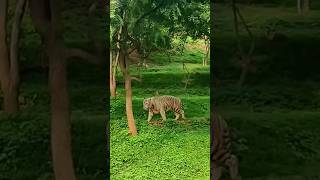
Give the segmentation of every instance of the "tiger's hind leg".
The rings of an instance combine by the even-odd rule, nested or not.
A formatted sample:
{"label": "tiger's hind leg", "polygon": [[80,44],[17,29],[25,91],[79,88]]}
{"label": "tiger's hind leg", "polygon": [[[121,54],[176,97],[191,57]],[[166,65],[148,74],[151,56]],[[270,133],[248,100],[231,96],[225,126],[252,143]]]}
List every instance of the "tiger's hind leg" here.
{"label": "tiger's hind leg", "polygon": [[177,121],[180,117],[180,114],[175,112],[174,115],[175,115],[175,119],[173,120]]}
{"label": "tiger's hind leg", "polygon": [[166,120],[166,114],[165,110],[161,109],[163,110],[160,110],[160,112],[163,122],[167,121]]}
{"label": "tiger's hind leg", "polygon": [[181,113],[182,119],[185,119],[184,110],[181,110],[180,115]]}

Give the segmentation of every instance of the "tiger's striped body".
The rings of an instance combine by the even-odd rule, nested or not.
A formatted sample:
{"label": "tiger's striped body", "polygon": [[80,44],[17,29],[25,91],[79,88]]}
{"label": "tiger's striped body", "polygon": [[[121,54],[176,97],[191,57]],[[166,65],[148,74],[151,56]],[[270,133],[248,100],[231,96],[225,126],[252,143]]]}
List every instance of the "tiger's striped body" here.
{"label": "tiger's striped body", "polygon": [[236,156],[231,153],[231,141],[229,129],[227,124],[223,118],[216,116],[213,119],[213,131],[211,137],[213,138],[211,142],[211,166],[212,180],[219,180],[221,176],[222,170],[223,167],[229,169],[229,173],[230,177],[231,180],[238,180],[242,178],[239,176],[238,167],[238,160]]}
{"label": "tiger's striped body", "polygon": [[145,99],[144,99],[143,103],[144,105],[144,109],[149,111],[148,118],[147,122],[148,121],[149,123],[154,114],[158,114],[160,113],[163,120],[164,121],[166,121],[166,112],[171,111],[173,111],[175,115],[175,120],[177,120],[180,118],[180,114],[184,120],[185,116],[184,118],[184,112],[182,108],[182,104],[180,98],[179,98],[172,96],[165,95],[163,96],[157,96]]}

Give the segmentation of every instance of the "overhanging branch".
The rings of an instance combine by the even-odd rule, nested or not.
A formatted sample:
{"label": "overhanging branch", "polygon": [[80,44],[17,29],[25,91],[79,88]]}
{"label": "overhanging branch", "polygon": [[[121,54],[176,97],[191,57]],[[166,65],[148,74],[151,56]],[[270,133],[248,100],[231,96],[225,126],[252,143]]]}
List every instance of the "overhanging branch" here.
{"label": "overhanging branch", "polygon": [[77,57],[87,61],[94,64],[100,64],[101,62],[97,56],[93,55],[92,54],[81,49],[75,48],[65,48],[64,51],[65,54],[67,59]]}

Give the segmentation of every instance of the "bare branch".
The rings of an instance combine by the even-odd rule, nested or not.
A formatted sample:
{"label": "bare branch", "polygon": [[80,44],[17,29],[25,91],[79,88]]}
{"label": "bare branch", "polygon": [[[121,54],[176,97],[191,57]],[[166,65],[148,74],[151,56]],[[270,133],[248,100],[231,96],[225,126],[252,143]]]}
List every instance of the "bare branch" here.
{"label": "bare branch", "polygon": [[94,64],[100,64],[101,62],[97,56],[92,55],[92,54],[81,49],[75,48],[65,48],[64,51],[65,54],[67,59],[69,58],[76,57],[80,58]]}
{"label": "bare branch", "polygon": [[135,81],[141,82],[143,80],[140,78],[136,78],[138,77],[131,76],[131,80],[137,80]]}

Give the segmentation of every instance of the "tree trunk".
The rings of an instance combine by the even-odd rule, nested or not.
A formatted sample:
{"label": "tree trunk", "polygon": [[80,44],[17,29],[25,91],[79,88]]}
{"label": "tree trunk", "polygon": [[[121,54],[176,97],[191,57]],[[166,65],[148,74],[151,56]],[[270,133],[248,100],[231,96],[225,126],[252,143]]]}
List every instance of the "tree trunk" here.
{"label": "tree trunk", "polygon": [[297,10],[298,14],[301,14],[302,12],[302,2],[301,4],[302,0],[297,0]]}
{"label": "tree trunk", "polygon": [[5,112],[9,114],[15,114],[19,109],[18,97],[19,91],[19,80],[20,80],[19,76],[18,55],[19,35],[19,31],[21,22],[24,12],[25,0],[19,0],[17,3],[14,16],[11,35],[11,42],[10,53],[8,52],[7,39],[6,25],[7,23],[6,18],[7,20],[8,0],[1,0],[0,3],[0,47],[0,77],[1,87],[3,92],[4,100],[3,107]]}
{"label": "tree trunk", "polygon": [[[124,78],[125,78],[125,82],[126,98],[126,111],[128,123],[129,128],[131,136],[136,136],[137,134],[137,129],[136,129],[134,117],[132,107],[132,95],[131,78],[129,72],[129,65],[130,64],[126,63],[126,70]],[[127,62],[127,57],[124,56],[124,61]]]}
{"label": "tree trunk", "polygon": [[207,42],[205,49],[204,65],[207,66],[208,64],[209,56],[209,52],[210,44],[211,43]]}
{"label": "tree trunk", "polygon": [[110,96],[112,97],[116,97],[116,77],[115,77],[116,75],[114,71],[114,68],[117,68],[113,66],[115,65],[113,64],[115,64],[113,59],[112,52],[111,50],[110,53]]}
{"label": "tree trunk", "polygon": [[52,47],[52,50],[50,47],[49,60],[49,82],[51,98],[51,111],[52,115],[51,124],[51,141],[52,149],[53,165],[55,177],[56,180],[74,180],[76,179],[74,171],[72,156],[71,145],[71,128],[70,115],[69,98],[67,88],[67,70],[65,58],[61,56],[61,52],[56,47]]}
{"label": "tree trunk", "polygon": [[303,13],[305,14],[309,12],[310,8],[310,0],[303,0]]}
{"label": "tree trunk", "polygon": [[51,124],[51,139],[53,163],[55,178],[57,180],[76,180],[74,169],[73,161],[72,157],[71,134],[71,120],[70,113],[68,89],[67,84],[67,71],[66,60],[67,56],[65,51],[62,50],[63,46],[63,42],[62,35],[60,20],[60,12],[62,1],[56,0],[50,0],[51,20],[47,33],[48,37],[48,41],[49,69],[49,84],[51,99],[51,111],[52,115]]}
{"label": "tree trunk", "polygon": [[67,57],[73,56],[78,51],[72,50],[68,52],[72,54],[67,54],[67,52],[63,45],[63,39],[60,23],[60,0],[47,0],[43,1],[33,0],[29,0],[32,20],[37,30],[44,39],[49,61],[49,85],[51,100],[51,141],[52,155],[54,175],[56,180],[76,180],[72,156],[70,111],[69,102],[69,97],[67,87],[67,68],[66,61]]}
{"label": "tree trunk", "polygon": [[119,59],[120,67],[123,73],[123,76],[125,80],[126,99],[126,114],[128,122],[129,131],[130,135],[135,136],[137,135],[137,129],[136,129],[134,117],[132,107],[132,92],[131,81],[131,77],[129,71],[129,66],[128,59],[124,53],[124,52],[128,52],[126,51],[119,51]]}

